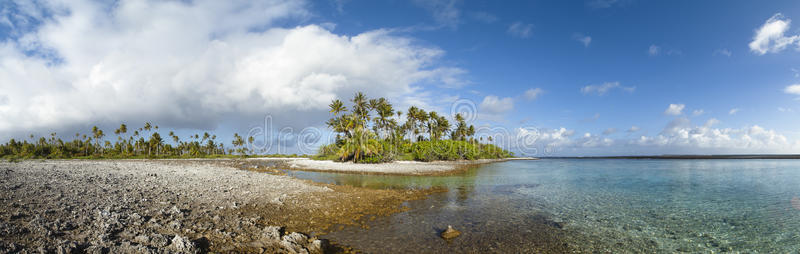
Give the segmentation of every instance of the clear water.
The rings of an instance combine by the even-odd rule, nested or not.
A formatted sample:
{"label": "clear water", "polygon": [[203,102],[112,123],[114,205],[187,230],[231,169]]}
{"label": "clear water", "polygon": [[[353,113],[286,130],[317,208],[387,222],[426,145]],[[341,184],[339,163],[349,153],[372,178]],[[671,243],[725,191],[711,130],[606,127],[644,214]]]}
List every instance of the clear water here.
{"label": "clear water", "polygon": [[[369,228],[349,227],[323,236],[366,252],[598,252],[747,252],[784,253],[800,251],[800,181],[800,160],[661,160],[545,159],[537,161],[513,161],[486,165],[460,175],[419,177],[360,175],[291,171],[295,177],[324,182],[374,188],[417,188],[435,186],[447,186],[448,192],[433,195],[425,200],[409,202],[410,211],[370,221]],[[450,241],[439,238],[437,234],[448,225],[462,231],[463,235]]]}

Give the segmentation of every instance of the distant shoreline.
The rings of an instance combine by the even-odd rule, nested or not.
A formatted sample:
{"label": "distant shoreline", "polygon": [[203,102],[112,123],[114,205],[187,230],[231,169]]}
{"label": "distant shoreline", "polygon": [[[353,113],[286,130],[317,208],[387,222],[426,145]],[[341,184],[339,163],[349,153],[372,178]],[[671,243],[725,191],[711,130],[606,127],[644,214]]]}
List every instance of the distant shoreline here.
{"label": "distant shoreline", "polygon": [[584,156],[580,157],[576,156],[572,157],[567,156],[549,157],[539,157],[542,159],[684,159],[688,160],[699,159],[800,159],[800,154],[785,154],[761,155],[757,154],[749,155],[744,154],[742,155],[655,155],[633,156]]}

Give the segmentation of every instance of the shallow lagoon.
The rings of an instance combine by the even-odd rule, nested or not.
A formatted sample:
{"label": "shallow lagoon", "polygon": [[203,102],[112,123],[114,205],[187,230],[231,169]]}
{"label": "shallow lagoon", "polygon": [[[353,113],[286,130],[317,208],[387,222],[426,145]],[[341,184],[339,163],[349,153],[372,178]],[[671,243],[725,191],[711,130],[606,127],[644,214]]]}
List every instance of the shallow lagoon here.
{"label": "shallow lagoon", "polygon": [[[792,199],[800,195],[800,160],[636,160],[614,159],[546,159],[537,161],[512,161],[484,165],[461,174],[449,176],[385,176],[289,171],[290,175],[315,181],[373,188],[420,188],[434,186],[447,186],[448,192],[436,194],[425,200],[409,202],[410,211],[370,221],[369,228],[347,227],[324,237],[366,252],[561,252],[568,251],[595,252],[716,252],[731,251],[754,252],[797,252],[800,248],[800,210],[793,208]],[[451,224],[464,233],[450,242],[439,238],[436,233]],[[796,206],[800,209],[800,199],[795,199]]]}

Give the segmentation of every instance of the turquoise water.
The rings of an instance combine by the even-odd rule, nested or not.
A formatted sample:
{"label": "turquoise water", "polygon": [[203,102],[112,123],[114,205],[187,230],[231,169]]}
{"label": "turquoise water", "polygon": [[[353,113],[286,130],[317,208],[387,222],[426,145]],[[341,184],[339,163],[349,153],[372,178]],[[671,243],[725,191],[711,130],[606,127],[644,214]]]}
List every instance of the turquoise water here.
{"label": "turquoise water", "polygon": [[[425,200],[408,202],[410,211],[378,219],[369,223],[369,229],[350,227],[322,236],[366,252],[634,252],[752,252],[783,253],[800,251],[800,210],[794,208],[792,199],[800,196],[800,160],[663,160],[546,159],[537,161],[512,161],[485,165],[460,175],[419,177],[376,176],[290,171],[296,177],[323,182],[375,188],[418,188],[434,186],[447,186],[448,192],[433,195]],[[449,242],[436,235],[448,225],[462,231],[463,235]],[[796,207],[800,208],[800,199],[795,199]]]}

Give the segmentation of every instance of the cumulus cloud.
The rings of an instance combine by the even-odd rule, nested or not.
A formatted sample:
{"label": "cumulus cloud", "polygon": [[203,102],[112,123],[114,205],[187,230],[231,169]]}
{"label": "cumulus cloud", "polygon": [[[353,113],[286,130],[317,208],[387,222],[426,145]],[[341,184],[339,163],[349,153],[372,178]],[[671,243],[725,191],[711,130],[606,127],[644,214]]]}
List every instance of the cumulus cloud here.
{"label": "cumulus cloud", "polygon": [[738,108],[734,108],[730,110],[729,110],[728,114],[730,115],[734,115],[740,111],[740,109]]}
{"label": "cumulus cloud", "polygon": [[520,22],[516,22],[512,24],[508,28],[507,32],[513,36],[514,36],[522,38],[528,38],[532,35],[533,25],[534,24],[528,24]]}
{"label": "cumulus cloud", "polygon": [[729,128],[714,128],[713,126],[719,122],[715,119],[711,119],[701,126],[695,126],[686,118],[679,118],[669,123],[660,134],[652,137],[642,136],[630,142],[635,145],[653,147],[659,147],[667,151],[697,152],[702,151],[716,153],[734,152],[739,153],[770,152],[784,152],[792,147],[785,136],[779,134],[773,130],[768,130],[756,125],[739,129]]}
{"label": "cumulus cloud", "polygon": [[562,127],[554,129],[544,128],[519,128],[512,133],[514,138],[511,142],[505,142],[510,144],[511,149],[517,151],[521,154],[526,155],[550,155],[559,154],[565,151],[570,151],[588,149],[611,146],[615,144],[614,140],[589,133],[585,133],[582,135],[576,135],[574,130],[567,129]]}
{"label": "cumulus cloud", "polygon": [[606,82],[601,85],[588,85],[581,88],[581,92],[584,94],[589,94],[604,95],[608,92],[614,89],[620,89],[631,93],[635,91],[636,87],[629,87],[621,86],[619,82]]}
{"label": "cumulus cloud", "polygon": [[[779,134],[773,130],[769,130],[757,125],[748,126],[743,128],[720,128],[715,126],[719,124],[718,120],[712,118],[700,125],[694,125],[687,117],[679,117],[668,123],[660,133],[652,136],[642,135],[634,138],[612,139],[604,136],[616,132],[613,128],[605,130],[602,135],[587,133],[576,135],[574,130],[563,128],[550,129],[546,128],[518,128],[513,133],[517,139],[517,143],[512,146],[516,150],[529,153],[534,152],[550,155],[585,154],[589,151],[594,154],[615,155],[629,155],[612,152],[630,150],[635,154],[685,154],[768,153],[784,153],[797,148],[798,144],[791,144],[785,136]],[[626,132],[631,133],[639,131],[639,127],[633,126]],[[519,145],[521,139],[524,145]]]}
{"label": "cumulus cloud", "polygon": [[617,132],[617,129],[615,128],[609,128],[605,130],[601,133],[604,135],[609,135]]}
{"label": "cumulus cloud", "polygon": [[694,110],[692,113],[693,116],[699,116],[704,114],[706,112],[702,109],[697,109],[699,110]]}
{"label": "cumulus cloud", "polygon": [[592,37],[587,35],[579,34],[575,34],[574,33],[573,38],[581,43],[586,47],[587,47],[591,44],[592,40]]}
{"label": "cumulus cloud", "polygon": [[122,1],[110,5],[89,1],[45,2],[37,7],[53,15],[37,20],[40,24],[34,29],[16,31],[23,34],[18,38],[0,43],[0,92],[7,98],[0,107],[0,134],[12,135],[25,131],[44,130],[95,123],[109,123],[155,121],[165,127],[214,129],[220,122],[239,123],[269,114],[300,127],[315,124],[326,114],[326,106],[333,98],[350,98],[355,91],[363,91],[373,97],[384,96],[405,101],[421,100],[419,95],[429,83],[459,85],[457,77],[463,70],[437,64],[444,52],[434,47],[416,45],[413,39],[396,35],[386,30],[373,30],[351,36],[339,35],[314,24],[283,29],[274,25],[278,21],[303,20],[310,16],[303,1]]}
{"label": "cumulus cloud", "polygon": [[681,115],[683,110],[684,110],[685,106],[684,104],[670,104],[666,110],[665,109],[664,114],[671,115]]}
{"label": "cumulus cloud", "polygon": [[767,20],[761,27],[756,30],[752,40],[748,45],[751,51],[759,55],[763,55],[767,53],[777,53],[794,44],[799,44],[795,46],[800,48],[800,36],[796,35],[787,36],[785,33],[790,28],[791,20],[785,17],[780,13],[777,13]]}
{"label": "cumulus cloud", "polygon": [[788,86],[784,89],[784,93],[796,95],[800,95],[800,84],[796,84]]}
{"label": "cumulus cloud", "polygon": [[524,96],[525,99],[530,100],[534,100],[538,98],[544,91],[540,88],[533,88],[526,90],[523,96]]}
{"label": "cumulus cloud", "polygon": [[513,99],[509,97],[501,98],[497,96],[493,95],[489,95],[484,98],[479,107],[482,114],[503,114],[513,110]]}

